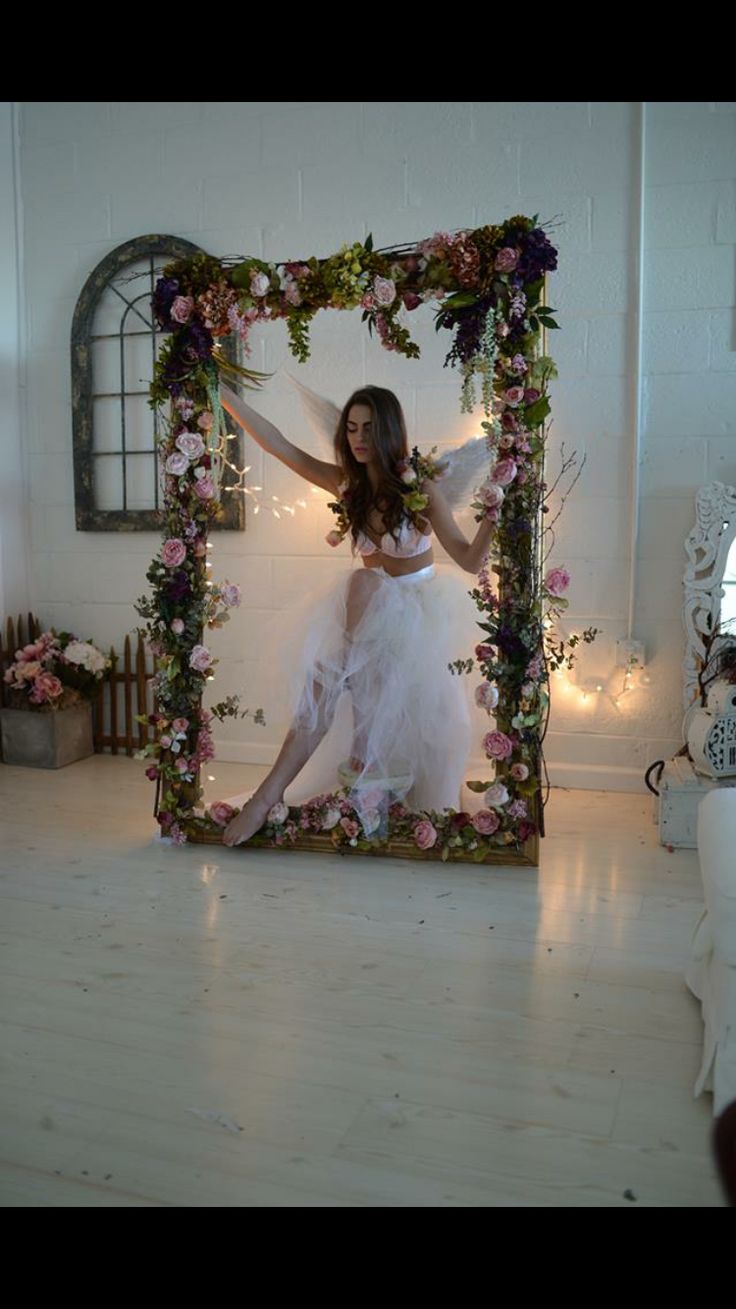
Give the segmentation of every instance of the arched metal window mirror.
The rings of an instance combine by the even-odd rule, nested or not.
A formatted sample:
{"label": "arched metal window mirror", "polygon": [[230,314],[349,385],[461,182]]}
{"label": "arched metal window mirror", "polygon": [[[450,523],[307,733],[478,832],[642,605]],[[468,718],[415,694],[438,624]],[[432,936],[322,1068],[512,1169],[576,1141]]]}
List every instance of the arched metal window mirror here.
{"label": "arched metal window mirror", "polygon": [[[106,256],[88,277],[77,302],[72,327],[72,401],[76,526],[81,531],[160,531],[162,523],[160,508],[160,473],[157,454],[158,416],[149,406],[148,389],[162,336],[151,314],[151,296],[164,264],[196,254],[200,248],[184,239],[168,235],[147,235],[124,243]],[[233,494],[223,497],[223,516],[213,527],[241,531],[245,525],[244,496]],[[234,427],[237,440],[231,448],[233,463],[242,466],[242,431]],[[234,360],[237,346],[233,337],[225,338],[224,353]],[[237,481],[236,475],[226,470],[224,486]]]}

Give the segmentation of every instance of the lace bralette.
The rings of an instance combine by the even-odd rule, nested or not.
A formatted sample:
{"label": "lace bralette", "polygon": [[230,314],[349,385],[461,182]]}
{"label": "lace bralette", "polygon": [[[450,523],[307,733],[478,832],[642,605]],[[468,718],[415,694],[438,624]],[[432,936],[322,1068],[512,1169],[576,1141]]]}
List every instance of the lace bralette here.
{"label": "lace bralette", "polygon": [[423,532],[405,519],[400,526],[398,544],[389,532],[383,534],[380,547],[368,538],[361,530],[358,534],[358,550],[362,557],[379,552],[398,558],[410,558],[421,554],[429,548],[429,541],[432,534],[431,526],[429,532]]}

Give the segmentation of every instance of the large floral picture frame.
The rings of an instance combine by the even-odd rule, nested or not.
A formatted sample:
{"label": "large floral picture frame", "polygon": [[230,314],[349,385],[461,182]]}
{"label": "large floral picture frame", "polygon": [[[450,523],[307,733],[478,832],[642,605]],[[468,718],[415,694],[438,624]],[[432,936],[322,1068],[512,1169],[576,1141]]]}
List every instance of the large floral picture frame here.
{"label": "large floral picture frame", "polygon": [[161,410],[159,447],[166,519],[163,543],[147,574],[152,589],[137,604],[155,660],[155,741],[146,747],[147,775],[157,784],[155,812],[162,834],[175,843],[217,841],[234,810],[217,801],[202,810],[201,766],[213,757],[212,720],[245,713],[234,696],[204,709],[203,694],[218,662],[209,641],[240,596],[235,583],[210,580],[207,562],[208,532],[221,511],[219,490],[228,458],[227,427],[219,401],[220,375],[255,388],[265,377],[224,358],[222,339],[235,334],[247,358],[252,324],[284,318],[293,355],[302,363],[310,356],[309,327],[315,313],[327,309],[358,310],[386,349],[415,359],[420,351],[410,334],[411,312],[428,301],[436,308],[436,329],[453,335],[446,363],[460,370],[462,412],[481,406],[488,471],[471,499],[477,521],[490,516],[495,525],[493,543],[472,593],[478,609],[479,643],[447,675],[479,675],[474,698],[494,719],[482,741],[489,776],[468,779],[466,786],[483,796],[482,808],[473,814],[452,810],[415,813],[395,801],[377,830],[365,830],[345,791],[336,790],[299,807],[274,806],[263,829],[243,847],[305,848],[482,862],[536,864],[543,825],[542,741],[549,713],[549,671],[574,656],[551,630],[566,604],[563,593],[570,579],[564,567],[543,572],[545,438],[550,407],[547,385],[557,370],[542,346],[547,330],[558,327],[545,300],[547,273],[557,268],[556,250],[536,217],[515,216],[500,224],[433,236],[414,245],[375,250],[371,238],[346,246],[328,258],[271,263],[255,258],[221,260],[202,253],[168,264],[156,286],[152,309],[166,335],[155,369],[150,403]]}

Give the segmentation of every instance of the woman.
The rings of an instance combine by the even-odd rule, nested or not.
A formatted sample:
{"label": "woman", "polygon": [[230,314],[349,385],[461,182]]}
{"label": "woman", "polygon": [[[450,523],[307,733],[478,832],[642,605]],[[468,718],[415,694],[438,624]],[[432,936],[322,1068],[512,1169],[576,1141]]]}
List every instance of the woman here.
{"label": "woman", "polygon": [[[467,573],[478,574],[495,529],[486,519],[470,543],[457,525],[439,486],[429,478],[411,488],[427,498],[421,513],[408,511],[403,501],[409,489],[407,430],[399,401],[390,390],[369,385],[354,392],[342,410],[334,439],[335,463],[319,460],[292,444],[280,431],[223,384],[222,405],[259,445],[305,479],[326,490],[340,503],[343,527],[350,530],[354,555],[359,554],[363,564],[315,594],[292,616],[290,633],[279,642],[291,661],[284,671],[293,721],[273,768],[223,834],[224,844],[237,845],[254,835],[330,730],[341,695],[348,691],[353,706],[352,750],[348,761],[351,799],[360,813],[376,813],[378,795],[403,796],[412,808],[456,808],[470,739],[470,721],[462,680],[448,672],[448,661],[466,655],[456,644],[469,620],[467,589],[456,578],[437,571],[431,541],[433,531],[450,557]],[[338,783],[336,758],[332,772],[334,788]]]}

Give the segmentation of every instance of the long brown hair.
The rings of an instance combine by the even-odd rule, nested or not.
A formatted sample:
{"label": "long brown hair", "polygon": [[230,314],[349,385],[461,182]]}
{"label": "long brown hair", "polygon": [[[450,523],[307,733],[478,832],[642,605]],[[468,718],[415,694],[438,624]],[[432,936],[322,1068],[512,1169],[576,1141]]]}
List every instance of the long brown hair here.
{"label": "long brown hair", "polygon": [[[378,510],[388,531],[397,543],[399,526],[407,513],[401,497],[408,489],[397,471],[397,464],[409,454],[406,424],[399,400],[389,389],[368,385],[355,391],[345,405],[340,416],[335,437],[335,454],[348,485],[345,495],[354,547],[359,533],[368,526],[370,510],[374,508]],[[347,435],[347,423],[350,410],[355,405],[365,405],[372,411],[371,442],[374,462],[378,465],[379,481],[374,491],[365,466],[354,458]]]}

